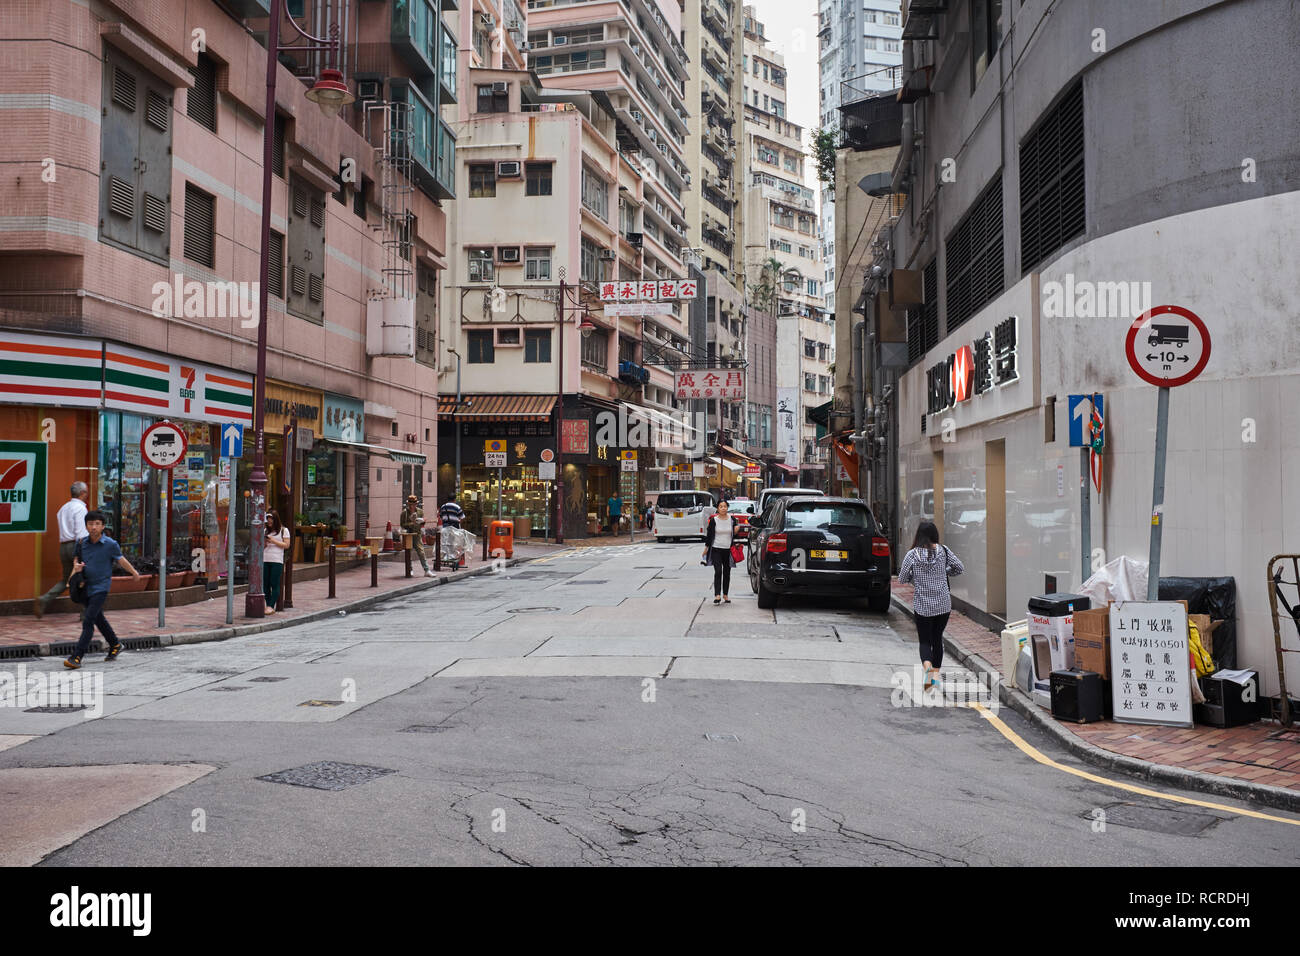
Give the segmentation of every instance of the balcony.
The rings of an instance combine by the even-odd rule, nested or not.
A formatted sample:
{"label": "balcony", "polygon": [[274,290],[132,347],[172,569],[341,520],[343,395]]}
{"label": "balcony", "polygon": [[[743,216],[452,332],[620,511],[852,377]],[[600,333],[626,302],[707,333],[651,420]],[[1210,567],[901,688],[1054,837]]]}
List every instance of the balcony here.
{"label": "balcony", "polygon": [[420,76],[439,75],[439,66],[441,37],[441,18],[435,0],[392,0],[391,39],[394,46],[407,64]]}
{"label": "balcony", "polygon": [[641,366],[629,361],[619,361],[619,379],[629,385],[643,385],[648,384],[650,378],[648,370]]}
{"label": "balcony", "polygon": [[874,93],[871,97],[860,97],[851,102],[845,101],[839,109],[841,116],[841,128],[845,145],[857,151],[880,149],[901,144],[902,117],[902,106],[895,91]]}
{"label": "balcony", "polygon": [[410,158],[413,164],[412,178],[416,186],[436,200],[451,200],[455,198],[455,137],[450,128],[438,118],[433,107],[412,82],[403,78],[393,78],[390,82],[395,101],[411,104],[411,121]]}

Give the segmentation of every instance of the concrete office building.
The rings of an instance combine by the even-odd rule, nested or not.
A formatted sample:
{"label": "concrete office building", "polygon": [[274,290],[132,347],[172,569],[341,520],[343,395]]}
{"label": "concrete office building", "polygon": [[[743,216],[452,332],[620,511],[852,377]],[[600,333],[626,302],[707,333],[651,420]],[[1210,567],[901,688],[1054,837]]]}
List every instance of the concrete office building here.
{"label": "concrete office building", "polygon": [[[952,584],[960,604],[986,620],[1023,618],[1029,595],[1074,588],[1092,568],[1080,566],[1080,451],[1070,446],[1069,395],[1102,393],[1107,426],[1100,494],[1090,489],[1091,545],[1104,557],[1149,557],[1157,389],[1137,377],[1125,359],[1125,337],[1134,319],[1149,306],[1176,305],[1200,316],[1214,342],[1209,363],[1195,381],[1171,390],[1161,576],[1233,576],[1237,585],[1236,665],[1260,670],[1265,693],[1277,693],[1277,667],[1265,574],[1268,559],[1300,541],[1300,361],[1287,303],[1300,299],[1300,275],[1286,260],[1300,238],[1300,152],[1292,125],[1279,121],[1272,98],[1257,95],[1260,76],[1278,91],[1300,89],[1300,25],[1288,0],[1107,5],[1100,20],[1093,4],[967,0],[908,16],[904,85],[918,99],[904,109],[898,188],[908,199],[893,237],[891,266],[924,274],[925,303],[908,317],[909,367],[898,381],[899,507],[905,542],[917,521],[932,515],[968,570]],[[972,390],[945,388],[949,355],[991,353],[974,361]],[[1251,55],[1224,60],[1224,36]],[[957,175],[943,181],[943,157],[955,157]]]}

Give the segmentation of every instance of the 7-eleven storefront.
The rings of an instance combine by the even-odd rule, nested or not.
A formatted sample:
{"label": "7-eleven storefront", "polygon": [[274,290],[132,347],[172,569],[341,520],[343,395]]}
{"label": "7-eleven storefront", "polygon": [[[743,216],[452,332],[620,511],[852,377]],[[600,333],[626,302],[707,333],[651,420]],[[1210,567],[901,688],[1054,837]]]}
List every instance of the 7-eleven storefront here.
{"label": "7-eleven storefront", "polygon": [[[218,425],[226,421],[252,425],[252,376],[239,372],[96,339],[2,332],[0,340],[0,499],[10,497],[8,513],[0,500],[0,601],[29,601],[49,588],[61,573],[56,512],[68,500],[71,483],[84,480],[90,490],[89,506],[105,512],[108,532],[136,567],[148,571],[157,561],[160,539],[167,544],[169,568],[195,568],[195,577],[214,586],[225,571],[223,537],[228,498],[219,463]],[[138,444],[145,428],[164,417],[181,425],[189,442],[185,460],[165,477],[142,461]],[[158,512],[163,479],[170,497],[169,520],[162,527]],[[15,486],[9,496],[2,494],[6,479]]]}

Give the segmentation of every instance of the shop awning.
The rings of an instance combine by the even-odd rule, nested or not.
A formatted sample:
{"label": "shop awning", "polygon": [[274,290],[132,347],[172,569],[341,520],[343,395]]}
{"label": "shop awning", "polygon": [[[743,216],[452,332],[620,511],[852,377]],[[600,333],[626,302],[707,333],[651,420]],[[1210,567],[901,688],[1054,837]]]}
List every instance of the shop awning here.
{"label": "shop awning", "polygon": [[518,394],[475,394],[462,396],[460,408],[456,408],[455,396],[439,395],[438,416],[455,416],[458,420],[487,421],[544,421],[549,419],[556,402],[556,395]]}
{"label": "shop awning", "polygon": [[788,464],[778,462],[773,464],[774,467],[792,476],[798,475],[799,471],[798,467],[788,465]]}
{"label": "shop awning", "polygon": [[716,457],[709,457],[706,461],[723,464],[731,471],[743,471],[743,465],[735,464],[729,461],[720,461],[720,459]]}
{"label": "shop awning", "polygon": [[686,416],[679,419],[667,413],[644,406],[625,402],[620,402],[622,406],[628,410],[629,415],[635,414],[646,419],[662,429],[685,435],[695,434],[696,429],[685,420]]}
{"label": "shop awning", "polygon": [[760,465],[763,463],[728,445],[722,445],[721,450],[728,459],[736,459],[743,462]]}
{"label": "shop awning", "polygon": [[393,449],[382,446],[326,438],[321,440],[324,446],[345,452],[370,455],[387,458],[402,464],[424,464],[428,461],[426,455]]}

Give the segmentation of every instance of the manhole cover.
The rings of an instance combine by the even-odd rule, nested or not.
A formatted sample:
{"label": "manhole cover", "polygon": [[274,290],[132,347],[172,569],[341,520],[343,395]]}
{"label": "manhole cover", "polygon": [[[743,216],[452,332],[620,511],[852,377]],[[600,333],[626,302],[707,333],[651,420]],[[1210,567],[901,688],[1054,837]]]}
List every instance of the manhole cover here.
{"label": "manhole cover", "polygon": [[87,709],[87,705],[70,705],[66,706],[46,705],[29,708],[24,711],[26,713],[40,713],[55,714],[72,713]]}
{"label": "manhole cover", "polygon": [[341,706],[344,702],[340,700],[326,700],[312,699],[307,701],[302,702],[297,706],[322,707]]}
{"label": "manhole cover", "polygon": [[507,609],[507,613],[532,613],[555,612],[561,610],[557,607],[526,607],[522,608],[517,608]]}
{"label": "manhole cover", "polygon": [[249,682],[277,682],[290,679],[286,677],[270,676],[263,676],[261,677],[251,678]]}
{"label": "manhole cover", "polygon": [[439,725],[413,725],[398,731],[404,733],[440,733],[452,729],[452,727]]}
{"label": "manhole cover", "polygon": [[[1117,803],[1103,808],[1105,815],[1105,823],[1173,835],[1197,836],[1223,818],[1211,814],[1187,811],[1129,803]],[[1083,814],[1084,818],[1091,821],[1096,819],[1094,811],[1090,810]]]}
{"label": "manhole cover", "polygon": [[227,691],[225,692],[241,691],[248,688],[244,686],[220,686],[208,688],[209,691]]}
{"label": "manhole cover", "polygon": [[726,733],[707,733],[703,736],[708,740],[716,742],[739,742],[739,738],[736,734]]}
{"label": "manhole cover", "polygon": [[323,761],[258,777],[259,780],[330,791],[339,791],[396,772],[390,769],[328,761]]}

